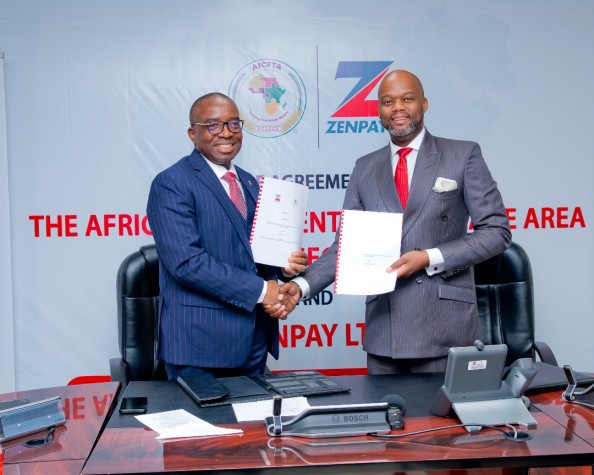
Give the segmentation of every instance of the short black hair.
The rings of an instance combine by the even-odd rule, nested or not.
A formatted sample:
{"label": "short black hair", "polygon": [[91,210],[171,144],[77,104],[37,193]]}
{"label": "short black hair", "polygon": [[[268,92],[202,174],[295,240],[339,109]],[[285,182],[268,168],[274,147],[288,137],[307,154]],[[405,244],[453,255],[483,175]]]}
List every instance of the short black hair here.
{"label": "short black hair", "polygon": [[206,100],[213,98],[219,98],[227,100],[233,103],[235,102],[231,98],[224,94],[219,92],[212,92],[202,96],[195,100],[190,109],[189,117],[190,125],[193,123],[193,117],[196,110],[201,103]]}

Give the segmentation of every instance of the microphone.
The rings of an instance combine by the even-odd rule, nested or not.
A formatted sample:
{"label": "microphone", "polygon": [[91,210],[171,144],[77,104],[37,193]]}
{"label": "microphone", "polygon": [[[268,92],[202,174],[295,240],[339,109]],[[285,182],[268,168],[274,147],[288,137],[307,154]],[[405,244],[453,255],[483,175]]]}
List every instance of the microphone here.
{"label": "microphone", "polygon": [[383,434],[389,434],[391,430],[387,420],[386,414],[389,407],[387,402],[376,403],[318,406],[312,406],[293,417],[286,420],[281,419],[281,398],[274,400],[273,415],[265,417],[265,424],[268,435],[273,436],[288,435],[296,437],[338,437],[366,435],[370,433]]}
{"label": "microphone", "polygon": [[386,414],[388,423],[390,424],[391,430],[404,430],[404,416],[406,413],[406,409],[407,409],[405,400],[401,396],[393,394],[385,395],[381,400],[381,402],[388,402],[388,409]]}
{"label": "microphone", "polygon": [[282,432],[282,421],[281,417],[282,397],[281,395],[275,395],[273,399],[273,430],[275,435],[280,435]]}

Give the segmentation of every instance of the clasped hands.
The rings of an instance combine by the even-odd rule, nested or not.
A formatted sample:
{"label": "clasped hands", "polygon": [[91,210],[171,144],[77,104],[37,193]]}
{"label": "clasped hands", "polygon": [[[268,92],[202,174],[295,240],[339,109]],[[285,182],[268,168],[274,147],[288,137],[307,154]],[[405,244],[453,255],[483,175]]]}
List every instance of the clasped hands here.
{"label": "clasped hands", "polygon": [[[274,279],[267,281],[267,291],[264,299],[262,303],[264,309],[271,317],[285,320],[294,309],[301,296],[301,290],[297,284],[287,283],[280,285]],[[308,261],[307,256],[303,251],[293,251],[288,261],[289,265],[283,269],[283,273],[288,276],[295,276],[302,272],[306,269]]]}

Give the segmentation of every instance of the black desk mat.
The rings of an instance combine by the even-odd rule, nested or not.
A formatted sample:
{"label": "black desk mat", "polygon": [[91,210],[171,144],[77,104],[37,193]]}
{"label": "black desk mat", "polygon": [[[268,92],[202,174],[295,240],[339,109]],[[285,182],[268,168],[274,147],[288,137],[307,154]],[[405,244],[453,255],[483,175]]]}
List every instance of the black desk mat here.
{"label": "black desk mat", "polygon": [[[420,375],[350,376],[336,377],[340,384],[350,388],[349,392],[307,397],[310,406],[380,402],[385,396],[394,394],[403,397],[407,404],[406,416],[425,416],[430,414],[429,409],[437,391],[443,383],[444,373],[428,373]],[[163,381],[134,381],[129,383],[122,397],[147,396],[148,400],[147,413],[154,413],[182,409],[212,424],[223,425],[237,422],[232,407],[228,405],[200,408],[175,382]],[[122,415],[118,412],[119,404],[106,426],[111,427],[145,427],[132,415]]]}
{"label": "black desk mat", "polygon": [[[568,384],[568,380],[562,367],[552,365],[541,362],[536,362],[535,365],[538,371],[528,387],[526,394],[529,395],[544,390],[550,391],[553,390],[563,390],[567,388]],[[574,376],[579,386],[587,386],[594,383],[594,378],[592,374],[574,371]]]}

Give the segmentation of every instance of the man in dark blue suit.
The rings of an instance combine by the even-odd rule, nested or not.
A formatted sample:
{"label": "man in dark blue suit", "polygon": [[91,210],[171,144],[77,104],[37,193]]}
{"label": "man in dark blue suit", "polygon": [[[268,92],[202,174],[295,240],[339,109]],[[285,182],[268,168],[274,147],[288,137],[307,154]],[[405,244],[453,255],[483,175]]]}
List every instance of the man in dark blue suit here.
{"label": "man in dark blue suit", "polygon": [[[242,146],[242,125],[237,106],[229,97],[219,93],[211,93],[197,99],[191,108],[188,134],[195,147],[192,153],[157,175],[151,186],[148,202],[147,212],[160,260],[159,354],[165,363],[168,378],[206,372],[216,376],[254,375],[264,372],[268,352],[278,359],[278,318],[285,319],[295,305],[288,298],[279,309],[277,280],[280,268],[255,264],[249,242],[249,234],[254,216],[258,187],[256,178],[232,163]],[[284,273],[290,277],[306,269],[307,256],[301,251],[294,251],[289,258]],[[275,318],[265,313],[261,304],[274,304]]]}

